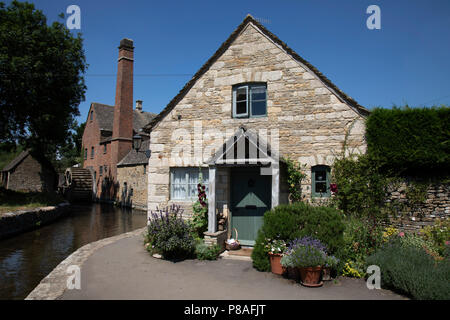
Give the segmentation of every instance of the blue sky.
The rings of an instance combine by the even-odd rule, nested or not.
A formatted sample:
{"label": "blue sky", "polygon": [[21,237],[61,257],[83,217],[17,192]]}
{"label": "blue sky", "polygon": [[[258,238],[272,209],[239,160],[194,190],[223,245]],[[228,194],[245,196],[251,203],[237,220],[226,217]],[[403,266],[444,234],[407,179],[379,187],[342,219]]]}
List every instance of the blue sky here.
{"label": "blue sky", "polygon": [[[285,0],[273,1],[258,0],[196,1],[87,0],[37,0],[32,2],[45,13],[49,21],[60,20],[57,16],[73,3],[81,8],[81,28],[89,68],[86,74],[86,101],[80,104],[80,122],[85,121],[90,103],[97,102],[114,105],[118,49],[120,38],[132,38],[135,44],[135,57],[134,100],[141,99],[145,111],[158,113],[179,91],[191,77],[227,38],[249,13],[261,21],[273,33],[323,73],[343,91],[369,109],[377,106],[388,107],[407,103],[412,106],[450,105],[450,0],[413,1],[409,0],[384,1],[346,0]],[[373,3],[381,8],[381,30],[369,30],[366,26],[366,8]]]}

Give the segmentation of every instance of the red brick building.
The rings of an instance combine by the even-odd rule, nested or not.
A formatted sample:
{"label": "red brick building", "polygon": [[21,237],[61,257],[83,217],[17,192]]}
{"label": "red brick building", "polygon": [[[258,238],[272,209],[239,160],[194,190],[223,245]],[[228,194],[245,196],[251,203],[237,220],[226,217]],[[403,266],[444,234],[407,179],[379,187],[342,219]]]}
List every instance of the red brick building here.
{"label": "red brick building", "polygon": [[95,102],[91,104],[87,118],[82,140],[84,155],[83,167],[91,170],[95,181],[94,190],[97,198],[107,200],[116,200],[120,183],[117,179],[117,164],[132,151],[132,137],[139,132],[145,140],[149,138],[139,131],[154,118],[155,114],[142,111],[142,101],[136,101],[136,108],[133,110],[133,72],[134,52],[133,41],[128,39],[121,39],[119,50],[115,105],[111,106]]}

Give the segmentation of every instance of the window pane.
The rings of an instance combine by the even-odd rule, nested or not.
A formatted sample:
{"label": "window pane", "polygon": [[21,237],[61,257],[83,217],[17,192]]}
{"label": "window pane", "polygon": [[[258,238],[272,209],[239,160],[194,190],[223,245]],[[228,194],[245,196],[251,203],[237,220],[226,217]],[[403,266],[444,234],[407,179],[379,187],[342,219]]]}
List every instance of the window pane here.
{"label": "window pane", "polygon": [[186,197],[186,188],[184,184],[182,185],[177,184],[173,184],[172,187],[173,192],[172,192],[174,200],[175,199],[185,199]]}
{"label": "window pane", "polygon": [[236,102],[236,114],[246,114],[247,112],[247,102],[245,101],[241,102]]}
{"label": "window pane", "polygon": [[253,87],[252,89],[251,87],[252,100],[266,100],[266,88],[264,87]]}
{"label": "window pane", "polygon": [[326,171],[316,171],[315,180],[318,181],[326,181]]}
{"label": "window pane", "polygon": [[265,115],[266,113],[266,101],[252,101],[252,115]]}
{"label": "window pane", "polygon": [[326,183],[327,182],[316,182],[316,186],[315,191],[317,193],[325,193],[327,192]]}
{"label": "window pane", "polygon": [[236,101],[246,101],[247,99],[247,88],[243,87],[245,88],[238,88],[236,91]]}

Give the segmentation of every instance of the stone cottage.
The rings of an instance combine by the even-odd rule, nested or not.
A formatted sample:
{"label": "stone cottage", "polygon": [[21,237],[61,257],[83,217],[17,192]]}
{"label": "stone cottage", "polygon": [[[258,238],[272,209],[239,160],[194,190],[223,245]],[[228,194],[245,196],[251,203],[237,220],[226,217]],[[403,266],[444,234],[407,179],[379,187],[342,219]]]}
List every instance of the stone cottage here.
{"label": "stone cottage", "polygon": [[41,156],[34,154],[29,150],[23,151],[1,170],[2,182],[2,186],[7,189],[18,191],[33,192],[51,192],[55,191],[57,184],[58,176],[51,162]]}
{"label": "stone cottage", "polygon": [[249,14],[232,34],[163,110],[144,128],[150,135],[151,156],[148,164],[148,211],[170,204],[181,204],[188,214],[196,197],[196,187],[200,174],[207,187],[209,216],[207,237],[223,239],[225,231],[218,231],[217,215],[225,215],[228,222],[228,230],[237,230],[242,244],[253,245],[265,211],[288,201],[288,189],[283,158],[290,158],[306,165],[307,180],[302,187],[302,193],[309,199],[330,197],[330,169],[336,156],[340,155],[345,145],[346,152],[364,153],[366,147],[364,139],[364,119],[370,112],[341,91],[326,77],[253,18]]}
{"label": "stone cottage", "polygon": [[[145,168],[147,161],[140,161],[143,149],[136,152],[132,147],[133,136],[139,134],[144,141],[149,139],[149,134],[141,133],[142,128],[149,123],[155,114],[143,111],[142,101],[137,99],[135,109],[133,109],[133,73],[134,53],[133,40],[124,39],[120,41],[119,52],[115,104],[114,106],[98,103],[91,103],[82,140],[84,156],[83,167],[88,169],[92,172],[94,184],[93,189],[96,198],[103,201],[118,201],[125,205],[133,205],[132,194],[128,187],[133,184],[141,185],[141,180],[146,181]],[[142,176],[127,174],[130,166],[135,167],[136,172],[141,172]],[[127,177],[123,182],[118,176]],[[148,147],[148,142],[141,144]],[[140,186],[134,192],[138,189],[147,189]],[[135,153],[140,154],[136,159]],[[146,194],[139,196],[146,198]],[[126,172],[120,173],[121,169]],[[119,162],[123,166],[118,166]]]}

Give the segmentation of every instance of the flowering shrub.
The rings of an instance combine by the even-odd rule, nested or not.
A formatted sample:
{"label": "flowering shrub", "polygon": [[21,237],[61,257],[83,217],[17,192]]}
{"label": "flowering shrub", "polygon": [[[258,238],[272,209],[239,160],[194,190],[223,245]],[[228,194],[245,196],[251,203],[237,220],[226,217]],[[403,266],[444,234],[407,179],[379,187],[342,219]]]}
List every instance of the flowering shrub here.
{"label": "flowering shrub", "polygon": [[288,175],[287,180],[288,186],[289,188],[290,198],[292,202],[298,202],[302,200],[301,185],[302,180],[307,176],[302,170],[302,166],[295,161],[288,158],[285,159],[287,166],[287,171]]}
{"label": "flowering shrub", "polygon": [[281,254],[285,252],[287,247],[286,248],[286,244],[284,240],[280,240],[274,239],[276,240],[266,239],[267,244],[265,246],[266,251],[269,253],[277,254]]}
{"label": "flowering shrub", "polygon": [[208,205],[206,195],[205,187],[200,180],[197,186],[198,199],[193,205],[193,215],[190,224],[192,230],[197,238],[203,238],[203,233],[207,230],[208,220]]}
{"label": "flowering shrub", "polygon": [[423,229],[421,233],[424,239],[433,242],[436,247],[439,254],[443,255],[445,251],[446,247],[446,241],[450,241],[450,217],[445,220],[437,219],[433,226],[428,226]]}
{"label": "flowering shrub", "polygon": [[325,245],[319,240],[309,236],[306,236],[301,238],[297,238],[289,242],[288,251],[290,252],[297,249],[298,247],[303,246],[313,247],[314,248],[325,253],[327,253],[328,250],[326,245]]}
{"label": "flowering shrub", "polygon": [[396,228],[391,226],[384,229],[386,230],[383,233],[383,242],[388,242],[392,237],[397,235],[399,234],[399,230]]}
{"label": "flowering shrub", "polygon": [[356,262],[349,260],[345,263],[342,273],[343,277],[344,276],[359,278],[361,278],[365,276],[365,272],[362,270],[361,266],[356,263]]}
{"label": "flowering shrub", "polygon": [[180,216],[181,211],[180,206],[173,205],[162,210],[157,209],[156,211],[152,212],[149,221],[147,237],[147,241],[151,247],[153,252],[161,253],[165,259],[177,260],[187,258],[194,252],[195,242],[191,234],[191,231],[189,227]]}

